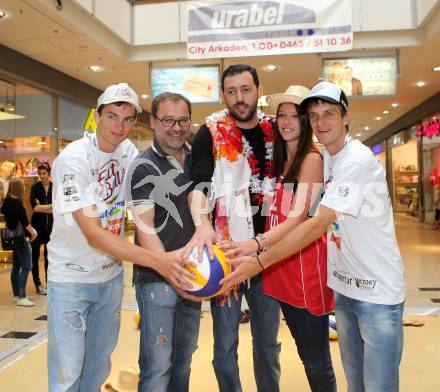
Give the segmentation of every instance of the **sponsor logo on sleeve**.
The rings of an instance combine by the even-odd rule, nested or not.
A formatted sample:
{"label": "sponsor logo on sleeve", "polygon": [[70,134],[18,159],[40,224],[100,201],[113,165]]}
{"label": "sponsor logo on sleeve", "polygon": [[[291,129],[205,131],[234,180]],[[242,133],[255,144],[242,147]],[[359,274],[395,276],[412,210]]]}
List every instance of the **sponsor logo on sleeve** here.
{"label": "sponsor logo on sleeve", "polygon": [[344,185],[340,185],[338,188],[338,195],[341,197],[348,197],[350,192],[349,187]]}

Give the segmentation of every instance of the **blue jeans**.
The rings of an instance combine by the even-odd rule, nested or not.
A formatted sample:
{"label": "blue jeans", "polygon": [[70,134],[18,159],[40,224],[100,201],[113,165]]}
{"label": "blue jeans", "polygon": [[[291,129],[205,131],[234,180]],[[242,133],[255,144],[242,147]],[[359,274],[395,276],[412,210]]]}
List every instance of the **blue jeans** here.
{"label": "blue jeans", "polygon": [[74,283],[48,282],[48,376],[50,392],[75,392],[81,391],[99,392],[101,386],[109,374],[111,365],[110,357],[116,345],[120,326],[120,311],[123,289],[123,273],[108,281],[100,283]]}
{"label": "blue jeans", "polygon": [[401,360],[403,348],[403,328],[402,324],[403,308],[403,303],[392,305],[384,305],[355,300],[334,291],[336,319],[341,356],[348,387],[348,392],[399,392],[399,365]]}
{"label": "blue jeans", "polygon": [[140,352],[139,356],[140,378],[137,392],[187,392],[189,388],[189,382],[192,356],[197,347],[201,312],[201,303],[186,300],[179,296],[174,289],[165,282],[136,283],[136,296],[140,313]]}
{"label": "blue jeans", "polygon": [[27,240],[25,244],[22,248],[13,250],[13,263],[11,273],[11,283],[14,297],[22,298],[26,297],[25,291],[28,277],[30,271],[32,267],[31,248],[30,244]]}
{"label": "blue jeans", "polygon": [[277,301],[263,293],[261,275],[251,279],[250,288],[240,285],[238,295],[238,301],[232,296],[230,303],[221,307],[216,304],[216,298],[211,299],[211,311],[213,319],[214,347],[214,355],[213,364],[220,392],[241,392],[242,388],[239,375],[237,347],[239,339],[238,334],[242,298],[244,294],[249,306],[251,330],[253,341],[253,351],[254,373],[258,392],[279,392],[280,369],[279,356],[281,345],[277,339],[280,322],[280,308]]}
{"label": "blue jeans", "polygon": [[286,303],[280,302],[281,309],[292,336],[296,344],[298,353],[303,363],[310,387],[313,392],[336,392],[336,381],[331,359],[329,343],[329,319],[328,315],[316,316],[310,313],[307,309],[295,307]]}

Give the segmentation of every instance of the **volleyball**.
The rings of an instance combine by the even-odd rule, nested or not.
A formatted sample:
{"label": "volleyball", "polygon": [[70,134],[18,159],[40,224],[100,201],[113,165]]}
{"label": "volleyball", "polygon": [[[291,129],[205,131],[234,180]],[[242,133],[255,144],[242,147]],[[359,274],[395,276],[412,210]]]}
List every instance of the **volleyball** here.
{"label": "volleyball", "polygon": [[139,310],[137,310],[134,315],[134,321],[137,327],[140,328],[140,314]]}
{"label": "volleyball", "polygon": [[207,247],[205,246],[203,250],[203,259],[198,263],[198,248],[195,247],[188,258],[198,264],[194,267],[185,263],[184,267],[193,274],[196,275],[194,279],[185,277],[185,279],[194,286],[186,291],[192,295],[209,298],[217,295],[222,288],[222,285],[218,282],[230,273],[230,267],[226,262],[226,258],[222,250],[220,250],[217,246],[213,245],[214,254],[214,258],[210,261]]}
{"label": "volleyball", "polygon": [[329,315],[329,339],[332,340],[336,340],[338,339],[337,330],[336,320],[334,315]]}

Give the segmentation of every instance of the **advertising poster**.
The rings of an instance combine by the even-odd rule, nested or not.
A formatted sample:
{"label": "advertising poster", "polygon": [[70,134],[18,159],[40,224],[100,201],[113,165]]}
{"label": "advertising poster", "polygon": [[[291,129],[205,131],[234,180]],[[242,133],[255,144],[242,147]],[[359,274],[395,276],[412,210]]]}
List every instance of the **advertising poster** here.
{"label": "advertising poster", "polygon": [[189,99],[193,103],[215,103],[219,102],[219,65],[209,65],[207,66],[193,66],[171,67],[158,67],[152,69],[151,82],[153,98],[163,92],[172,92],[181,94]]}
{"label": "advertising poster", "polygon": [[230,1],[187,1],[187,58],[193,59],[280,54],[324,52],[349,50],[353,47],[352,0],[262,0],[258,1],[238,0]]}
{"label": "advertising poster", "polygon": [[396,89],[397,63],[395,56],[389,57],[365,58],[323,59],[323,79],[339,85],[343,89],[347,96],[379,96],[396,95]]}

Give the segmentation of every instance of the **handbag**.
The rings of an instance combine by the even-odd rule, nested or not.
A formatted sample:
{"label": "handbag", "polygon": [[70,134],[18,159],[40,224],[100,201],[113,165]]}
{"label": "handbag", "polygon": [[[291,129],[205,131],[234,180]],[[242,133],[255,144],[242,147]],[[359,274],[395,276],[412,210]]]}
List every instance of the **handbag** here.
{"label": "handbag", "polygon": [[1,238],[1,242],[3,250],[9,251],[17,249],[24,247],[26,242],[26,238],[21,224],[19,222],[15,229],[2,228],[0,234]]}

